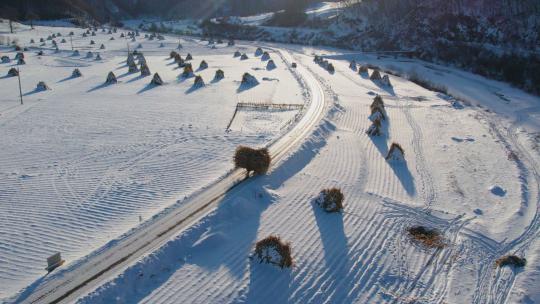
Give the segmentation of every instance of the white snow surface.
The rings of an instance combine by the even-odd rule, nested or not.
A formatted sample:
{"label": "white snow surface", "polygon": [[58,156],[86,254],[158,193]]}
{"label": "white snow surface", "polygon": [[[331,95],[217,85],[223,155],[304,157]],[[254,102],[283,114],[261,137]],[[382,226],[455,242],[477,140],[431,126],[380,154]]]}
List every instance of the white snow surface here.
{"label": "white snow surface", "polygon": [[[169,52],[175,49],[179,41],[177,37],[167,37],[164,48],[159,47],[160,41],[143,39],[144,33],[134,42],[120,37],[122,31],[112,35],[117,39],[109,42],[110,36],[99,29],[96,36],[82,37],[83,29],[56,27],[38,27],[34,30],[17,24],[15,35],[7,34],[7,23],[0,23],[1,35],[16,39],[20,45],[31,48],[25,53],[27,65],[17,66],[14,62],[0,65],[2,95],[0,99],[0,137],[3,143],[0,156],[0,299],[10,296],[45,274],[46,258],[57,252],[70,264],[120,236],[173,204],[179,204],[192,194],[211,184],[232,169],[232,155],[237,145],[265,146],[284,134],[294,121],[299,111],[239,111],[230,129],[226,131],[237,102],[251,102],[304,104],[304,90],[283,63],[271,72],[266,70],[266,63],[255,57],[244,61],[232,57],[236,47],[209,48],[205,43],[189,39],[181,41],[185,48],[179,51],[184,58],[188,51],[194,56],[193,63],[196,68],[204,58],[210,67],[194,73],[202,76],[207,85],[197,90],[192,87],[194,78],[183,79],[179,76],[182,71],[169,57]],[[152,74],[157,72],[166,83],[162,86],[150,86],[151,76],[141,78],[140,73],[129,74],[125,61],[128,42],[132,50],[140,42]],[[249,72],[260,79],[271,78],[276,81],[261,81],[259,85],[245,90],[239,88],[243,72]],[[17,77],[4,77],[11,66],[20,68],[24,105],[20,105]],[[38,39],[59,32],[63,35],[57,40],[61,53],[55,54],[50,40],[41,48]],[[109,71],[115,72],[118,84],[103,85]],[[225,70],[225,78],[218,82],[211,81],[217,68]],[[15,58],[13,47],[0,46],[0,54]],[[73,45],[82,55],[73,57],[68,33],[74,30]],[[51,90],[45,91],[35,90],[38,81],[45,81]],[[85,57],[88,51],[101,53],[102,60]],[[71,74],[76,67],[81,71],[82,77],[72,79]],[[243,52],[253,53],[256,48],[244,47]],[[44,56],[36,55],[39,49],[44,49]],[[66,38],[68,43],[60,43],[61,38]],[[98,50],[103,42],[106,50]],[[37,43],[30,44],[32,37]]]}

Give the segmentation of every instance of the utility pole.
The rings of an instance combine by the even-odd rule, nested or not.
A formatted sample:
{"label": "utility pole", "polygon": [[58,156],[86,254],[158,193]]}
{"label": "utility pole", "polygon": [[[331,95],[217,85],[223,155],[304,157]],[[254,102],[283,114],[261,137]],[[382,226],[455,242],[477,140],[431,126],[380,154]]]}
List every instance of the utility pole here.
{"label": "utility pole", "polygon": [[74,50],[72,40],[72,36],[70,36],[70,40],[71,48],[72,52]]}
{"label": "utility pole", "polygon": [[21,84],[20,74],[20,70],[18,67],[17,69],[18,74],[17,72],[19,86],[20,98],[21,105],[23,105],[22,89]]}
{"label": "utility pole", "polygon": [[10,31],[12,35],[13,33],[13,26],[11,18],[9,21]]}

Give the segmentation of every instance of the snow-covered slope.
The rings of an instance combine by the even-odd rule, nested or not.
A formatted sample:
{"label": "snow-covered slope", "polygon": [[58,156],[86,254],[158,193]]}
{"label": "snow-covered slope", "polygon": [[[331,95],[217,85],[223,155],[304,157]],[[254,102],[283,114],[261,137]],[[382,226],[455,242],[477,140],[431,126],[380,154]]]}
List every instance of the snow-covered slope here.
{"label": "snow-covered slope", "polygon": [[[83,30],[73,28],[37,27],[35,31],[18,25],[16,34],[8,36],[31,49],[25,53],[26,65],[16,65],[15,61],[0,65],[2,95],[0,99],[0,134],[3,144],[0,154],[0,214],[3,219],[0,229],[0,299],[9,296],[45,274],[46,258],[58,250],[69,264],[111,241],[172,204],[180,204],[193,193],[210,184],[232,169],[232,154],[237,145],[263,146],[275,140],[289,128],[296,118],[297,110],[265,112],[240,110],[228,131],[226,129],[234,113],[237,102],[254,102],[304,104],[304,91],[277,54],[269,51],[278,68],[266,71],[266,62],[254,56],[255,47],[238,48],[249,55],[250,59],[242,61],[232,56],[236,48],[222,44],[213,49],[203,42],[172,37],[162,41],[143,39],[144,33],[133,42],[120,37],[121,31],[111,35],[98,31],[97,36],[81,37]],[[140,42],[152,74],[157,71],[166,84],[162,86],[149,85],[151,77],[141,77],[139,73],[129,74],[125,61],[127,44],[133,50]],[[189,51],[193,55],[194,73],[202,76],[207,86],[193,89],[193,78],[184,79],[179,76],[182,71],[168,56],[180,41],[184,47],[180,52],[184,58]],[[60,53],[53,52],[51,41],[46,41],[43,56],[38,56],[39,38],[60,32],[63,36],[56,38]],[[249,72],[259,79],[260,84],[252,88],[241,88],[240,81],[244,72]],[[18,78],[5,76],[11,67],[20,68],[24,106],[19,104]],[[119,84],[103,85],[109,71],[116,73]],[[40,92],[34,89],[39,81],[45,81],[52,90]],[[15,58],[14,48],[2,46],[0,54]],[[212,81],[217,68],[226,72],[222,81]],[[81,56],[72,55],[69,31],[74,31],[73,44]],[[76,67],[81,70],[83,77],[72,79],[71,74]],[[204,58],[210,68],[200,71],[196,68]],[[95,52],[93,58],[87,58],[87,51]],[[95,60],[96,53],[100,54],[103,60]],[[0,24],[4,33],[6,24]],[[64,37],[67,43],[59,43]]]}

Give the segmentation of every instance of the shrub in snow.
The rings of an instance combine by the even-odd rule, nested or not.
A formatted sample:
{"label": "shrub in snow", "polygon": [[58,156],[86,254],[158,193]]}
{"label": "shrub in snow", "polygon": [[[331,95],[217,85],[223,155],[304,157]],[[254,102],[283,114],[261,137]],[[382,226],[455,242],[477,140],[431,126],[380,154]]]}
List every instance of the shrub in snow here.
{"label": "shrub in snow", "polygon": [[255,56],[260,56],[264,53],[263,52],[262,48],[258,47],[255,52]]}
{"label": "shrub in snow", "polygon": [[93,40],[91,40],[90,43],[90,45],[95,45],[95,41]]}
{"label": "shrub in snow", "polygon": [[151,74],[151,73],[148,66],[144,61],[140,66],[141,76],[150,76]]}
{"label": "shrub in snow", "polygon": [[184,60],[188,61],[193,59],[192,55],[189,53],[186,55],[186,59]]}
{"label": "shrub in snow", "polygon": [[277,236],[270,236],[257,242],[255,248],[255,255],[259,260],[260,263],[267,263],[276,265],[282,268],[292,266],[292,260],[290,244],[284,242]]}
{"label": "shrub in snow", "polygon": [[370,79],[373,80],[381,80],[381,75],[379,71],[378,70],[374,70],[370,76]]}
{"label": "shrub in snow", "polygon": [[81,77],[82,75],[82,74],[78,68],[75,68],[72,73],[72,77],[74,78]]}
{"label": "shrub in snow", "polygon": [[252,75],[248,73],[244,73],[242,78],[241,85],[247,85],[251,86],[256,85],[259,83],[257,79]]}
{"label": "shrub in snow", "polygon": [[336,188],[332,188],[328,189],[323,189],[321,192],[315,201],[323,210],[329,213],[340,212],[343,208],[344,196],[340,189]]}
{"label": "shrub in snow", "polygon": [[518,267],[524,267],[526,264],[526,259],[513,255],[506,255],[496,260],[496,265],[499,267],[509,266]]}
{"label": "shrub in snow", "polygon": [[198,75],[195,78],[193,86],[195,88],[199,88],[205,86],[205,83],[202,77]]}
{"label": "shrub in snow", "polygon": [[18,76],[19,74],[18,70],[14,68],[13,68],[9,69],[9,70],[7,74],[7,76],[13,77],[14,76]]}
{"label": "shrub in snow", "polygon": [[186,63],[188,64],[185,64],[182,75],[182,77],[187,78],[193,76],[193,69],[191,63]]}
{"label": "shrub in snow", "polygon": [[446,246],[446,243],[440,232],[436,229],[430,229],[426,227],[422,226],[415,226],[407,228],[407,230],[412,239],[421,244],[427,247],[432,248],[442,248]]}
{"label": "shrub in snow", "polygon": [[276,66],[273,60],[269,60],[266,67],[267,70],[271,70],[276,68]]}
{"label": "shrub in snow", "polygon": [[381,129],[381,122],[378,118],[377,120],[373,121],[372,125],[370,126],[366,132],[369,136],[379,136],[382,134]]}
{"label": "shrub in snow", "polygon": [[240,57],[241,55],[242,54],[238,51],[235,51],[235,52],[233,57],[237,58],[235,57]]}
{"label": "shrub in snow", "polygon": [[100,49],[103,49],[101,50],[105,49],[105,45],[103,44],[101,44]]}
{"label": "shrub in snow", "polygon": [[240,59],[243,60],[247,60],[248,58],[248,57],[245,53],[241,55]]}
{"label": "shrub in snow", "polygon": [[352,60],[349,65],[349,68],[355,71],[357,70],[357,65],[355,60]]}
{"label": "shrub in snow", "polygon": [[391,87],[391,83],[388,75],[384,75],[382,78],[381,83],[383,85],[389,87]]}
{"label": "shrub in snow", "polygon": [[168,58],[172,59],[175,59],[178,54],[176,51],[172,51],[170,53],[170,57]]}
{"label": "shrub in snow", "polygon": [[385,159],[389,161],[402,162],[405,160],[404,157],[404,151],[402,147],[398,144],[396,143],[392,143],[390,148]]}
{"label": "shrub in snow", "polygon": [[200,70],[208,68],[208,63],[207,65],[206,61],[202,60],[204,61],[201,61],[199,68]]}
{"label": "shrub in snow", "polygon": [[112,72],[113,71],[109,72],[107,76],[106,81],[105,83],[108,84],[115,84],[117,83],[117,79],[114,73]]}
{"label": "shrub in snow", "polygon": [[37,83],[36,90],[39,91],[50,90],[50,89],[46,84],[45,82],[41,81]]}
{"label": "shrub in snow", "polygon": [[89,51],[90,52],[87,52],[86,58],[92,58],[93,57],[93,53]]}
{"label": "shrub in snow", "polygon": [[1,58],[1,62],[4,63],[10,63],[11,61],[11,59],[7,56],[2,56]]}
{"label": "shrub in snow", "polygon": [[236,168],[241,168],[246,169],[246,177],[249,177],[250,173],[253,172],[256,174],[265,174],[268,170],[271,162],[271,158],[267,149],[266,148],[256,149],[244,146],[239,146],[236,150],[233,160]]}
{"label": "shrub in snow", "polygon": [[72,56],[79,56],[80,54],[78,50],[74,50],[76,51],[73,51]]}
{"label": "shrub in snow", "polygon": [[17,62],[18,65],[25,65],[26,63],[24,59],[23,58],[19,58]]}
{"label": "shrub in snow", "polygon": [[214,81],[215,80],[220,80],[224,78],[224,71],[220,69],[218,69],[215,73]]}
{"label": "shrub in snow", "polygon": [[163,85],[164,83],[162,79],[161,78],[158,73],[155,73],[151,81],[151,84],[156,85]]}

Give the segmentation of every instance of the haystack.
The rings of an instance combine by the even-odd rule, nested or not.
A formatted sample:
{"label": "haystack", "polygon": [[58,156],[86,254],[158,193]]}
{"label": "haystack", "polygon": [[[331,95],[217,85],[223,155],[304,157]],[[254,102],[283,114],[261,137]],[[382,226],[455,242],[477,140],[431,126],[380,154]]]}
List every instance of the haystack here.
{"label": "haystack", "polygon": [[238,51],[235,51],[235,52],[233,56],[234,58],[242,56],[240,55],[242,54]]}
{"label": "haystack", "polygon": [[277,236],[272,235],[257,242],[255,248],[255,255],[258,259],[260,263],[265,263],[277,265],[281,268],[287,267],[291,267],[293,263],[292,259],[291,252],[290,244],[284,242]]}
{"label": "haystack", "polygon": [[161,78],[158,73],[155,73],[151,81],[151,84],[156,85],[163,85],[164,83],[162,79]]}
{"label": "haystack", "polygon": [[101,44],[100,49],[103,49],[101,50],[105,49],[105,45],[103,44]]}
{"label": "haystack", "polygon": [[370,76],[370,79],[376,81],[381,80],[381,76],[380,72],[376,69],[375,69]]}
{"label": "haystack", "polygon": [[169,56],[171,56],[168,58],[172,59],[175,59],[178,54],[176,51],[171,51]]}
{"label": "haystack", "polygon": [[117,79],[114,73],[112,72],[113,71],[109,72],[107,76],[106,81],[105,83],[108,84],[115,84],[117,83]]}
{"label": "haystack", "polygon": [[90,45],[95,45],[95,41],[93,40],[91,40],[90,43]]}
{"label": "haystack", "polygon": [[108,40],[113,41],[116,39],[114,37],[109,37],[111,38]]}
{"label": "haystack", "polygon": [[30,42],[32,44],[36,43],[35,42],[34,39],[31,39]]}
{"label": "haystack", "polygon": [[187,78],[192,77],[193,75],[193,69],[191,63],[186,63],[183,70],[182,77]]}
{"label": "haystack", "polygon": [[2,63],[10,63],[11,61],[11,59],[7,56],[2,56],[0,60],[1,60]]}
{"label": "haystack", "polygon": [[246,169],[246,177],[249,177],[250,173],[253,172],[256,174],[265,174],[268,170],[270,166],[271,160],[270,154],[266,148],[259,149],[255,149],[248,147],[243,146],[239,146],[236,150],[233,160],[236,168],[241,168]]}
{"label": "haystack", "polygon": [[391,87],[391,83],[388,75],[384,75],[382,78],[381,83],[383,85],[389,87]]}
{"label": "haystack", "polygon": [[175,52],[174,58],[174,62],[177,63],[183,63],[184,61],[181,56],[180,54],[176,53]]}
{"label": "haystack", "polygon": [[38,83],[36,87],[36,91],[41,91],[50,90],[50,89],[46,84],[45,82],[41,81],[39,82]]}
{"label": "haystack", "polygon": [[234,46],[235,45],[235,41],[232,39],[231,38],[228,42],[228,46]]}
{"label": "haystack", "polygon": [[329,213],[340,212],[343,208],[344,196],[340,189],[336,188],[323,189],[315,201],[318,206],[320,206],[323,210]]}
{"label": "haystack", "polygon": [[185,61],[189,61],[193,59],[192,55],[189,53],[186,55]]}
{"label": "haystack", "polygon": [[261,59],[261,60],[265,61],[270,59],[271,58],[269,53],[265,51],[262,56]]}
{"label": "haystack", "polygon": [[252,75],[246,72],[247,73],[244,73],[242,78],[241,85],[247,85],[251,86],[259,84],[258,80]]}
{"label": "haystack", "polygon": [[263,52],[262,48],[258,47],[255,52],[255,56],[260,56],[264,53]]}
{"label": "haystack", "polygon": [[25,65],[26,63],[24,59],[23,58],[19,58],[17,62],[18,65]]}
{"label": "haystack", "polygon": [[240,58],[242,60],[246,60],[250,58],[244,53],[245,54],[242,54]]}
{"label": "haystack", "polygon": [[72,78],[77,78],[82,76],[82,74],[78,68],[75,68],[72,73]]}
{"label": "haystack", "polygon": [[357,64],[355,60],[352,60],[349,65],[349,68],[355,71],[357,70]]}
{"label": "haystack", "polygon": [[80,54],[78,50],[74,50],[72,54],[72,56],[79,56]]}
{"label": "haystack", "polygon": [[373,121],[372,125],[370,126],[366,132],[367,135],[372,136],[379,136],[382,134],[381,127],[381,120],[377,119],[378,120]]}
{"label": "haystack", "polygon": [[150,70],[148,66],[145,62],[141,63],[140,66],[141,76],[150,76],[151,74]]}
{"label": "haystack", "polygon": [[101,53],[97,53],[95,59],[96,60],[102,60],[102,58],[100,54]]}
{"label": "haystack", "polygon": [[66,39],[62,39],[61,42],[62,43],[66,43],[67,42]]}
{"label": "haystack", "polygon": [[17,76],[19,75],[19,71],[18,70],[14,68],[10,68],[7,74],[7,76],[8,76],[12,77]]}
{"label": "haystack", "polygon": [[195,88],[199,88],[205,86],[205,83],[203,79],[200,75],[197,75],[195,78],[193,86]]}
{"label": "haystack", "polygon": [[224,78],[224,71],[220,69],[218,69],[215,73],[214,81],[215,80],[220,80]]}
{"label": "haystack", "polygon": [[208,68],[208,65],[206,61],[204,60],[202,60],[199,67],[199,70],[202,70]]}
{"label": "haystack", "polygon": [[405,161],[404,155],[404,151],[402,147],[398,144],[393,142],[390,148],[386,157],[386,160],[390,161],[401,162]]}
{"label": "haystack", "polygon": [[24,53],[20,52],[19,52],[15,55],[15,59],[23,59],[25,58]]}
{"label": "haystack", "polygon": [[266,67],[267,70],[272,70],[276,68],[276,66],[273,60],[269,60]]}
{"label": "haystack", "polygon": [[90,50],[88,53],[87,51],[86,58],[93,58],[94,55],[93,54]]}
{"label": "haystack", "polygon": [[330,73],[334,73],[335,71],[335,69],[332,63],[328,63],[326,67],[327,71]]}

